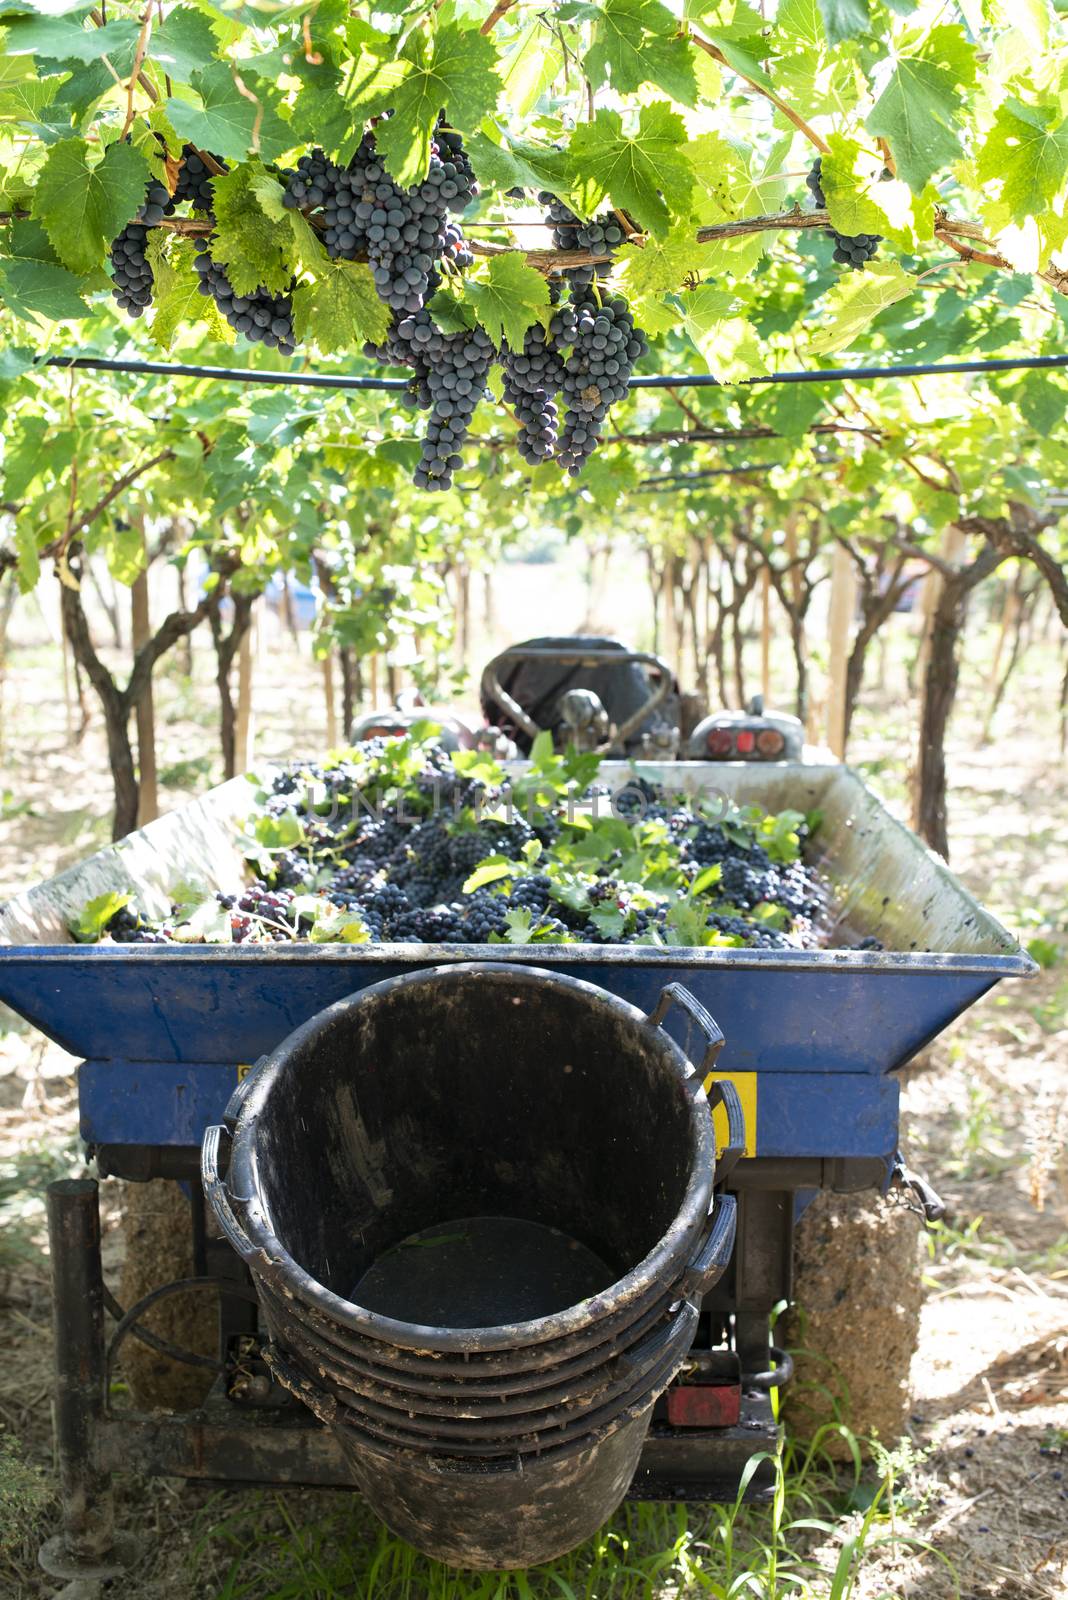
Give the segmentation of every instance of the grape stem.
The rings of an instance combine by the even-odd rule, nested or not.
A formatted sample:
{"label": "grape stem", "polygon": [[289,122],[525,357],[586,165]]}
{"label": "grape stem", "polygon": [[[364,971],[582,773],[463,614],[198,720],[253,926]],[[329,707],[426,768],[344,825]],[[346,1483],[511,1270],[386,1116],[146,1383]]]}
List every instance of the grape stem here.
{"label": "grape stem", "polygon": [[689,34],[692,43],[709,56],[732,72],[750,87],[753,91],[766,99],[774,106],[823,154],[830,154],[830,148],[824,139],[795,111],[771,89],[746,75],[716,46],[691,30]]}
{"label": "grape stem", "polygon": [[149,0],[141,20],[141,26],[127,88],[127,110],[120,138],[125,139],[135,119],[135,108],[134,101],[136,89],[139,83],[151,33],[153,20],[152,0]]}
{"label": "grape stem", "polygon": [[493,9],[480,28],[480,33],[485,36],[492,32],[499,20],[516,4],[518,0],[498,0]]}

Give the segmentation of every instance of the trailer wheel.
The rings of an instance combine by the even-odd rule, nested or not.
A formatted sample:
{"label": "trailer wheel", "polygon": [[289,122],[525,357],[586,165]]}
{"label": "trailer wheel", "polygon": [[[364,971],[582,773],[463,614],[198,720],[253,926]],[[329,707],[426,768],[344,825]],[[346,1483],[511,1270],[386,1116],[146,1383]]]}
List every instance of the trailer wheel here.
{"label": "trailer wheel", "polygon": [[[194,1275],[190,1204],[178,1182],[158,1179],[147,1182],[131,1182],[123,1184],[122,1217],[125,1251],[120,1281],[120,1300],[124,1309],[131,1307],[144,1295],[167,1283]],[[212,1373],[168,1359],[131,1336],[123,1344],[119,1363],[136,1405],[143,1409],[185,1410],[200,1404],[211,1385]],[[150,1308],[144,1316],[144,1327],[169,1342],[202,1355],[215,1356],[218,1347],[217,1307],[212,1297],[191,1294],[171,1297]]]}
{"label": "trailer wheel", "polygon": [[[910,1370],[919,1335],[919,1318],[923,1295],[920,1260],[920,1216],[899,1199],[866,1192],[842,1195],[821,1191],[801,1218],[795,1233],[793,1304],[780,1325],[783,1343],[795,1354],[795,1379],[784,1392],[783,1416],[789,1433],[808,1441],[823,1424],[840,1420],[864,1440],[874,1435],[890,1447],[905,1433],[910,1410]],[[839,1436],[829,1435],[820,1443],[836,1458],[849,1456],[848,1444]]]}

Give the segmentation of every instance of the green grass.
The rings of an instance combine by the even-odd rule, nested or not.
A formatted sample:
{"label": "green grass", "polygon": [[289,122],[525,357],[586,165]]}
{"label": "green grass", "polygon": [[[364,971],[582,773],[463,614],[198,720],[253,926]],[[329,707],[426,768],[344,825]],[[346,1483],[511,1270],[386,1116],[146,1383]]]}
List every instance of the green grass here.
{"label": "green grass", "polygon": [[55,1179],[72,1176],[81,1163],[81,1144],[73,1137],[60,1144],[35,1143],[21,1150],[13,1158],[0,1160],[0,1267],[11,1269],[18,1263],[37,1258],[40,1254],[40,1242],[45,1230],[45,1192],[47,1185]]}
{"label": "green grass", "polygon": [[[933,1268],[958,1266],[966,1269],[978,1261],[989,1271],[1020,1269],[1029,1274],[1047,1275],[1064,1269],[1068,1262],[1068,1234],[1064,1234],[1047,1247],[1036,1250],[1021,1249],[1003,1234],[985,1230],[983,1215],[978,1215],[966,1222],[954,1223],[943,1221],[926,1224],[925,1239],[929,1262]],[[945,1288],[947,1279],[943,1276],[926,1274],[923,1281],[928,1288]]]}
{"label": "green grass", "polygon": [[[908,1489],[919,1460],[907,1443],[892,1453],[873,1445],[874,1464],[864,1468],[856,1439],[837,1424],[824,1428],[810,1447],[788,1444],[780,1456],[754,1458],[747,1470],[742,1489],[761,1462],[770,1460],[775,1478],[772,1499],[765,1504],[712,1505],[627,1504],[598,1535],[555,1563],[527,1571],[491,1573],[453,1570],[420,1554],[379,1525],[359,1500],[331,1496],[331,1509],[308,1518],[306,1497],[297,1511],[291,1498],[277,1493],[242,1499],[230,1515],[220,1518],[222,1499],[209,1509],[195,1557],[202,1591],[217,1600],[652,1600],[702,1596],[712,1600],[854,1600],[861,1575],[889,1544],[944,1559],[909,1532],[907,1517],[923,1500]],[[834,1467],[823,1448],[832,1432],[848,1440],[852,1461],[846,1468]]]}

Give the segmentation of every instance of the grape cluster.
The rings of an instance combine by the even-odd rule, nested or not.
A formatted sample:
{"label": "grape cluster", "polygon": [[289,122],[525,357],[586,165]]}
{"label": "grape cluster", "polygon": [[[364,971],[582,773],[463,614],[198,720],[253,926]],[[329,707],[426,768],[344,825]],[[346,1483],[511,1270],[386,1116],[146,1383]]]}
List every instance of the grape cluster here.
{"label": "grape cluster", "polygon": [[486,380],[497,351],[482,327],[445,334],[437,325],[426,308],[398,319],[396,314],[384,345],[366,347],[366,352],[388,365],[408,365],[416,374],[410,392],[410,403],[431,412],[422,446],[422,453],[413,475],[417,486],[434,491],[450,488],[454,472],[462,466],[460,451],[479,400],[485,391]]}
{"label": "grape cluster", "polygon": [[566,361],[562,391],[567,409],[557,451],[558,462],[573,476],[577,475],[597,444],[609,407],[627,394],[633,366],[649,350],[644,334],[636,327],[626,301],[621,298],[606,300],[601,305],[591,296],[580,301],[577,310],[577,325],[571,352]]}
{"label": "grape cluster", "polygon": [[157,227],[183,203],[191,202],[194,210],[211,213],[213,197],[211,172],[195,146],[186,143],[173,197],[163,182],[153,178],[147,185],[145,199],[136,217],[111,244],[110,258],[114,287],[113,296],[120,307],[133,317],[140,317],[152,302],[153,278],[147,259],[147,237],[150,230]]}
{"label": "grape cluster", "polygon": [[154,179],[147,184],[144,201],[135,219],[125,227],[112,244],[110,254],[113,282],[113,296],[120,307],[133,317],[139,318],[152,301],[153,280],[152,272],[147,260],[147,240],[149,232],[175,211],[175,202],[164,184]]}
{"label": "grape cluster", "polygon": [[[176,203],[189,202],[196,213],[212,214],[214,205],[213,174],[195,145],[188,143],[184,147],[174,197]],[[225,170],[227,164],[218,157],[212,156],[215,165]]]}
{"label": "grape cluster", "polygon": [[294,354],[296,341],[293,327],[291,294],[275,294],[261,287],[247,295],[236,295],[223,267],[213,260],[210,249],[211,238],[197,238],[194,264],[200,278],[199,290],[202,295],[212,298],[228,324],[252,342],[260,342],[287,355]]}
{"label": "grape cluster", "polygon": [[[836,263],[847,266],[852,270],[862,270],[875,255],[883,236],[863,234],[852,236],[844,235],[832,228],[827,230],[835,245],[833,257]],[[822,186],[822,158],[818,156],[805,181],[819,209],[826,209],[826,201]]]}
{"label": "grape cluster", "polygon": [[518,425],[516,448],[523,459],[535,465],[554,456],[557,439],[558,412],[555,397],[564,385],[566,370],[562,353],[574,340],[577,323],[574,307],[568,304],[557,307],[547,329],[537,323],[527,331],[521,351],[513,351],[506,346],[501,351],[504,402],[513,408]]}
{"label": "grape cluster", "polygon": [[[564,251],[586,250],[595,255],[610,257],[624,240],[624,232],[612,210],[607,211],[600,217],[583,223],[572,210],[548,191],[539,193],[539,201],[547,207],[546,224],[551,230],[555,248]],[[596,280],[605,278],[611,270],[610,260],[565,268],[564,275],[575,290],[591,287]]]}
{"label": "grape cluster", "polygon": [[[678,894],[651,893],[624,874],[626,862],[643,849],[640,819],[632,843],[578,863],[570,850],[558,858],[551,840],[567,836],[567,824],[484,813],[505,799],[500,788],[455,771],[441,747],[425,747],[423,769],[412,777],[409,762],[397,763],[398,741],[376,740],[325,767],[310,762],[276,774],[264,808],[296,806],[304,830],[300,843],[276,853],[267,876],[256,878],[238,895],[217,894],[235,943],[307,939],[322,915],[377,942],[477,944],[526,939],[594,943],[679,943],[676,909],[698,914],[710,942],[764,949],[809,947],[818,943],[827,897],[818,876],[798,860],[771,859],[758,823],[733,822],[728,828],[696,818],[682,798],[639,778],[632,785],[631,804],[646,820],[655,813],[665,825],[652,849],[669,852],[678,870]],[[168,919],[152,924],[127,905],[111,919],[104,936],[119,942],[167,943],[188,909],[174,906]],[[508,869],[491,883],[466,894],[464,884],[488,857],[506,858]],[[720,865],[720,878],[695,897],[690,886],[695,874],[714,861]],[[374,801],[399,792],[405,802],[377,813]],[[335,802],[363,800],[362,804],[322,806],[324,790]],[[543,844],[536,862],[528,859],[535,838]]]}
{"label": "grape cluster", "polygon": [[378,156],[373,133],[366,133],[347,168],[338,167],[318,149],[301,158],[295,171],[287,174],[284,205],[309,210],[323,209],[324,243],[331,257],[351,260],[366,255],[378,294],[394,311],[404,314],[421,310],[430,291],[440,282],[439,263],[462,270],[471,260],[458,225],[448,222],[448,213],[462,211],[479,190],[459,135],[439,126],[432,143],[428,173],[421,183],[405,190],[392,179]]}

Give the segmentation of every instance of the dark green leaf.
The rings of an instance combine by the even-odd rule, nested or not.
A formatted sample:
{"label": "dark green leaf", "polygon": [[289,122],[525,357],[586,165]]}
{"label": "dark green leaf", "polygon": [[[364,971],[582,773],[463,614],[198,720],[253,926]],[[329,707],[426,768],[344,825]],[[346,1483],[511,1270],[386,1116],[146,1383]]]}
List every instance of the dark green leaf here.
{"label": "dark green leaf", "polygon": [[161,26],[154,29],[150,43],[150,56],[172,80],[185,84],[190,83],[195,73],[209,65],[217,53],[219,41],[207,17],[202,12],[181,4],[168,12]]}
{"label": "dark green leaf", "polygon": [[101,264],[107,248],[137,212],[143,200],[150,169],[143,155],[131,146],[118,141],[109,146],[102,161],[91,167],[88,161],[89,145],[82,139],[66,139],[51,148],[39,176],[34,201],[34,216],[43,224],[60,260],[74,272],[86,273]]}
{"label": "dark green leaf", "polygon": [[684,120],[662,100],[642,107],[636,132],[626,135],[620,113],[599,109],[593,122],[577,126],[570,145],[576,176],[583,179],[598,203],[607,195],[615,205],[629,211],[640,224],[661,237],[668,232],[672,215],[686,215],[694,184],[694,172],[684,152],[686,140]]}
{"label": "dark green leaf", "polygon": [[411,68],[400,84],[387,96],[393,115],[376,129],[376,144],[393,176],[405,186],[421,180],[429,169],[430,135],[442,109],[452,125],[463,131],[476,127],[483,116],[494,111],[501,85],[495,69],[497,51],[491,39],[482,35],[477,28],[448,23],[435,32],[428,48],[423,34],[411,39]]}
{"label": "dark green leaf", "polygon": [[818,0],[820,10],[828,43],[833,47],[868,31],[870,25],[869,0]]}

